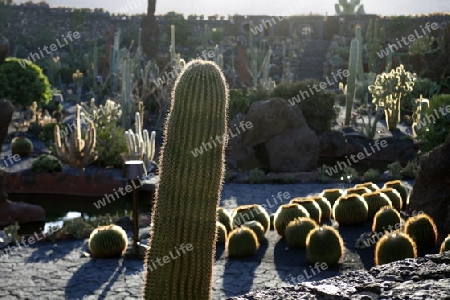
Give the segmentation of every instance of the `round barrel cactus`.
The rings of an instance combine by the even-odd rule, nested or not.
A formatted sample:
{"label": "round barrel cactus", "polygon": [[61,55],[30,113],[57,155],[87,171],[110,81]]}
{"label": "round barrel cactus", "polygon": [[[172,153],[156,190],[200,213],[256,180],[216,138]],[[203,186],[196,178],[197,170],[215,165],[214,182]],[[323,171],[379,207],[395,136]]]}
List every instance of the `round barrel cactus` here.
{"label": "round barrel cactus", "polygon": [[247,221],[249,222],[245,222],[242,226],[248,227],[249,228],[252,230],[253,230],[257,237],[260,244],[264,243],[266,241],[265,234],[265,230],[261,223],[257,221]]}
{"label": "round barrel cactus", "polygon": [[218,213],[218,221],[222,223],[225,227],[226,228],[228,233],[231,232],[232,228],[232,221],[230,213],[224,208],[223,207],[219,207],[218,210],[217,215]]}
{"label": "round barrel cactus", "polygon": [[341,225],[354,225],[362,223],[368,219],[368,207],[366,202],[360,195],[356,194],[349,194],[339,198],[335,203],[333,207],[333,218]]}
{"label": "round barrel cactus", "polygon": [[108,258],[121,256],[127,248],[128,244],[128,240],[126,232],[119,226],[115,225],[109,225],[107,226],[102,226],[95,229],[91,234],[89,238],[89,248],[91,253],[93,257],[100,258]]}
{"label": "round barrel cactus", "polygon": [[402,198],[400,194],[396,189],[392,188],[383,188],[379,190],[380,192],[385,194],[390,200],[392,204],[393,208],[394,208],[398,211],[402,210],[403,204]]}
{"label": "round barrel cactus", "polygon": [[440,247],[440,254],[441,254],[447,251],[450,251],[450,233],[442,243]]}
{"label": "round barrel cactus", "polygon": [[375,256],[374,261],[376,266],[408,258],[417,258],[417,252],[416,245],[414,241],[408,234],[398,231],[393,231],[395,232],[384,234],[376,244],[375,249]]}
{"label": "round barrel cactus", "polygon": [[293,247],[300,248],[306,248],[306,239],[310,231],[319,226],[314,219],[306,217],[301,217],[289,222],[285,230],[285,234],[286,240],[289,245]]}
{"label": "round barrel cactus", "polygon": [[346,194],[346,191],[341,189],[326,189],[322,191],[319,196],[326,198],[330,203],[330,204],[332,208],[334,204],[337,199],[342,196]]}
{"label": "round barrel cactus", "polygon": [[359,187],[357,188],[350,188],[346,190],[346,194],[356,194],[361,195],[365,193],[369,193],[372,191],[369,188],[365,187]]}
{"label": "round barrel cactus", "polygon": [[310,216],[310,218],[314,219],[317,223],[320,223],[321,221],[322,216],[322,212],[320,207],[318,203],[313,199],[307,197],[303,198],[304,197],[299,197],[291,200],[290,203],[292,203],[297,204],[302,206],[309,212]]}
{"label": "round barrel cactus", "polygon": [[367,182],[360,184],[356,184],[354,188],[358,188],[362,187],[367,188],[372,191],[375,191],[380,189],[375,183],[371,182]]}
{"label": "round barrel cactus", "polygon": [[366,201],[368,208],[368,218],[371,219],[373,218],[380,208],[385,207],[383,206],[388,206],[392,207],[392,204],[388,197],[384,194],[378,191],[367,193],[366,193],[362,195],[363,199]]}
{"label": "round barrel cactus", "polygon": [[251,256],[255,254],[259,247],[258,239],[254,231],[247,227],[244,226],[233,229],[228,238],[227,245],[227,251],[229,257],[237,258],[241,258]]}
{"label": "round barrel cactus", "polygon": [[400,228],[401,218],[399,212],[395,209],[389,206],[384,206],[376,213],[373,219],[372,227],[372,231],[378,233],[387,231],[391,232]]}
{"label": "round barrel cactus", "polygon": [[31,140],[25,137],[17,137],[12,140],[11,147],[11,151],[12,155],[18,155],[21,157],[25,157],[29,155],[33,150],[33,144]]}
{"label": "round barrel cactus", "polygon": [[242,225],[248,221],[256,221],[260,222],[263,227],[264,227],[265,233],[270,229],[270,217],[266,211],[261,205],[257,204],[253,204],[249,205],[242,205],[234,209],[231,215],[233,228],[238,227]]}
{"label": "round barrel cactus", "polygon": [[313,199],[318,204],[321,210],[322,214],[322,220],[327,220],[331,219],[332,208],[330,203],[325,197],[319,196],[313,196],[309,198]]}
{"label": "round barrel cactus", "polygon": [[408,203],[409,199],[409,193],[408,189],[405,184],[402,181],[398,180],[392,180],[394,181],[389,181],[384,184],[383,188],[393,188],[398,191],[401,196],[403,204],[405,207]]}
{"label": "round barrel cactus", "polygon": [[404,231],[414,240],[417,246],[417,250],[420,252],[429,250],[435,248],[438,238],[438,234],[437,227],[433,219],[428,215],[424,213],[421,213],[413,217],[408,218],[405,223]]}
{"label": "round barrel cactus", "polygon": [[314,228],[316,229],[311,230],[306,239],[306,248],[307,260],[310,264],[321,263],[325,263],[329,266],[336,265],[343,256],[344,252],[344,245],[343,240],[341,236],[337,230],[330,226],[325,225],[325,226]]}
{"label": "round barrel cactus", "polygon": [[217,236],[217,240],[216,242],[220,244],[225,244],[226,242],[228,233],[226,228],[225,225],[218,221],[216,222]]}
{"label": "round barrel cactus", "polygon": [[278,208],[274,218],[274,226],[279,235],[283,237],[285,236],[285,229],[288,224],[293,220],[299,217],[310,217],[309,212],[303,207],[297,204],[289,203],[291,204],[283,204]]}

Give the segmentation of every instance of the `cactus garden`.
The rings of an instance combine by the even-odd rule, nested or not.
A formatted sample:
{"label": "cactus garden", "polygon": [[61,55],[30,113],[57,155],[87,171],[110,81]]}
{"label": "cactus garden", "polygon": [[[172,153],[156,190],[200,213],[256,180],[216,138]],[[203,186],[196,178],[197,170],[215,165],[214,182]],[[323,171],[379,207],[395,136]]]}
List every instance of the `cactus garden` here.
{"label": "cactus garden", "polygon": [[446,299],[450,293],[450,204],[450,4],[438,0],[424,1],[411,0],[407,11],[398,3],[376,3],[372,0],[335,0],[328,3],[253,3],[251,8],[242,3],[180,3],[151,0],[85,3],[67,0],[63,7],[55,0],[38,1],[0,0],[0,276],[0,299],[159,299],[163,300],[272,299],[349,299],[365,297],[384,299]]}

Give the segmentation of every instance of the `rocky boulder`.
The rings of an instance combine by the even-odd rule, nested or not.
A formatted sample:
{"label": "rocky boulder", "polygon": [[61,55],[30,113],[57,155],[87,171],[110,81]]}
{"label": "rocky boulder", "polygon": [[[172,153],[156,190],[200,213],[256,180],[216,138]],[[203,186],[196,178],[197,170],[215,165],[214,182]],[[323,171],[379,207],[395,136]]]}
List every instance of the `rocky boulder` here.
{"label": "rocky boulder", "polygon": [[421,158],[419,173],[414,183],[412,192],[409,203],[408,212],[419,211],[423,211],[433,218],[438,228],[438,232],[440,237],[439,241],[442,241],[450,232],[450,139],[447,142],[439,146]]}
{"label": "rocky boulder", "polygon": [[296,106],[292,106],[286,100],[278,98],[268,100],[253,102],[246,115],[234,120],[230,124],[230,128],[231,132],[236,131],[236,125],[242,122],[245,124],[251,124],[251,128],[247,129],[239,134],[230,136],[229,145],[227,151],[227,163],[231,169],[250,169],[255,167],[259,167],[274,172],[301,172],[310,171],[316,168],[320,147],[319,140],[314,131],[310,129],[300,109]]}
{"label": "rocky boulder", "polygon": [[45,212],[43,208],[37,205],[34,205],[23,202],[12,202],[8,200],[8,201],[0,204],[0,226],[7,226],[13,224],[17,222],[20,224],[35,222],[42,222],[46,220]]}

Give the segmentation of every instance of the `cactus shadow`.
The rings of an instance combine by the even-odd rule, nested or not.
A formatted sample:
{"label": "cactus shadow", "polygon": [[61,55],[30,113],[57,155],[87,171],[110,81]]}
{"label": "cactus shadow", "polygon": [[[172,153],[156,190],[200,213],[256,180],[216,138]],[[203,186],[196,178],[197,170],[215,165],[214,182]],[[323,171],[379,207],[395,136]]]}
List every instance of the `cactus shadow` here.
{"label": "cactus shadow", "polygon": [[55,247],[55,243],[45,241],[39,242],[39,240],[36,244],[28,246],[32,249],[36,249],[26,260],[27,263],[33,263],[40,262],[47,263],[56,261],[61,259],[68,255],[75,249],[80,249],[83,251],[87,251],[87,247],[84,240],[81,240],[57,241],[58,245],[59,246]]}
{"label": "cactus shadow", "polygon": [[290,247],[287,243],[285,238],[280,238],[276,243],[274,247],[273,254],[273,259],[275,267],[278,273],[279,278],[284,282],[291,284],[297,275],[293,269],[294,265],[299,271],[304,268],[306,269],[308,267],[308,263],[306,257],[306,250]]}
{"label": "cactus shadow", "polygon": [[257,252],[254,256],[247,258],[226,258],[227,260],[224,267],[223,280],[223,289],[226,296],[236,296],[248,293],[251,289],[255,276],[255,272],[258,267],[265,256],[266,252],[269,247],[269,243],[267,242],[261,244]]}
{"label": "cactus shadow", "polygon": [[215,258],[216,262],[217,261],[221,258],[225,251],[225,244],[220,244],[216,243]]}

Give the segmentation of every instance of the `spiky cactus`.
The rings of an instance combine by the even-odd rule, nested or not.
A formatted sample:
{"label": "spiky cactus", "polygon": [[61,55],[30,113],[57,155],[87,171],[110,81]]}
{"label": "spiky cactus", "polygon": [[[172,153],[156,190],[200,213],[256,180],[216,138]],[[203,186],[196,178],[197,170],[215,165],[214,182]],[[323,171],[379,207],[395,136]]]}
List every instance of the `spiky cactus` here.
{"label": "spiky cactus", "polygon": [[[226,248],[227,248],[228,256],[234,258],[239,258],[251,256],[255,254],[259,247],[258,239],[256,235],[253,230],[247,227],[243,226],[233,230],[229,235]],[[202,298],[194,298],[197,299],[204,299]],[[192,297],[188,299],[193,299]]]}
{"label": "spiky cactus", "polygon": [[417,246],[417,250],[420,252],[427,251],[435,247],[438,239],[438,234],[437,227],[433,219],[428,215],[424,213],[421,213],[413,217],[408,218],[405,223],[404,231],[414,240]]}
{"label": "spiky cactus", "polygon": [[318,204],[320,208],[322,213],[321,218],[323,220],[328,220],[332,217],[331,216],[332,207],[330,203],[325,197],[319,196],[313,196],[309,198],[313,199]]}
{"label": "spiky cactus", "polygon": [[376,244],[375,249],[375,256],[374,260],[376,266],[408,258],[417,258],[417,252],[416,245],[413,239],[407,234],[399,231],[394,232],[385,234]]}
{"label": "spiky cactus", "polygon": [[12,140],[11,147],[11,151],[12,155],[18,155],[21,157],[26,157],[30,155],[30,154],[33,150],[33,144],[31,140],[25,137],[17,137]]}
{"label": "spiky cactus", "polygon": [[266,211],[261,205],[257,204],[253,204],[251,205],[242,205],[238,207],[233,211],[231,215],[233,227],[238,227],[248,221],[259,221],[264,228],[266,234],[270,227],[270,217]]}
{"label": "spiky cactus", "polygon": [[187,64],[175,83],[164,133],[164,141],[160,157],[160,181],[156,190],[152,218],[154,224],[145,261],[146,270],[148,265],[166,255],[181,245],[190,244],[195,254],[186,253],[171,262],[148,273],[145,279],[144,299],[210,299],[213,261],[215,251],[217,210],[225,171],[224,164],[226,140],[196,158],[191,152],[212,137],[225,137],[227,132],[228,88],[223,74],[216,64],[208,61],[194,60]]}
{"label": "spiky cactus", "polygon": [[393,229],[400,229],[401,219],[399,212],[393,208],[389,206],[384,206],[376,213],[373,219],[372,227],[372,231],[377,233],[382,232],[389,231],[393,231]]}
{"label": "spiky cactus", "polygon": [[224,225],[227,230],[228,233],[230,233],[232,229],[232,219],[230,214],[225,208],[221,207],[218,208],[217,217],[218,221]]}
{"label": "spiky cactus", "polygon": [[285,234],[286,240],[289,245],[293,247],[300,248],[306,248],[306,239],[310,231],[319,226],[313,219],[306,217],[301,217],[295,219],[288,224],[285,230]]}
{"label": "spiky cactus", "polygon": [[298,197],[291,200],[290,203],[294,203],[302,206],[307,210],[310,215],[310,218],[314,219],[317,223],[321,223],[322,213],[320,206],[314,199],[308,198],[302,198]]}
{"label": "spiky cactus", "polygon": [[336,265],[343,256],[344,254],[344,245],[343,240],[340,234],[337,230],[330,226],[325,225],[321,227],[316,227],[315,229],[311,230],[306,239],[306,248],[307,260],[310,264],[321,263],[325,263],[329,266]]}
{"label": "spiky cactus", "polygon": [[128,242],[127,234],[120,226],[114,225],[110,225],[106,226],[102,226],[95,229],[91,234],[89,238],[89,248],[92,255],[97,258],[104,258],[117,257],[123,254],[127,248]]}
{"label": "spiky cactus", "polygon": [[346,190],[346,194],[356,194],[361,195],[365,193],[369,193],[372,191],[369,188],[365,187],[356,187],[354,188],[350,188]]}
{"label": "spiky cactus", "polygon": [[366,201],[360,195],[356,194],[351,194],[340,197],[336,202],[333,207],[333,216],[335,220],[341,225],[352,225],[359,224],[367,220],[368,216],[368,209]]}
{"label": "spiky cactus", "polygon": [[225,244],[228,237],[228,233],[226,227],[221,222],[217,221],[216,224],[217,236],[217,240],[216,242],[220,244]]}
{"label": "spiky cactus", "polygon": [[391,202],[393,207],[394,208],[398,211],[402,210],[403,204],[402,198],[400,194],[396,189],[392,188],[383,188],[379,190],[379,191],[387,196]]}
{"label": "spiky cactus", "polygon": [[392,180],[394,181],[389,181],[384,184],[383,189],[388,188],[392,188],[396,190],[400,195],[402,200],[403,206],[405,206],[408,204],[409,194],[408,188],[405,185],[402,181],[398,180]]}
{"label": "spiky cactus", "polygon": [[360,188],[362,187],[367,188],[372,191],[376,191],[380,189],[375,183],[371,182],[364,182],[366,183],[356,184],[354,188]]}
{"label": "spiky cactus", "polygon": [[441,254],[447,251],[450,251],[450,235],[448,235],[444,241],[442,243],[440,247],[440,249],[439,253]]}
{"label": "spiky cactus", "polygon": [[278,208],[274,218],[274,227],[278,234],[284,237],[285,233],[286,226],[293,220],[299,217],[310,217],[309,212],[303,207],[297,204],[291,203],[289,204],[283,204]]}
{"label": "spiky cactus", "polygon": [[76,130],[68,135],[61,137],[59,125],[56,125],[54,129],[54,142],[57,156],[64,162],[75,168],[82,169],[87,165],[93,162],[97,159],[97,154],[94,149],[96,144],[96,130],[93,122],[88,117],[83,119],[89,124],[83,138],[81,127],[82,120],[81,119],[81,106],[77,104],[76,109],[75,124]]}
{"label": "spiky cactus", "polygon": [[258,239],[258,242],[261,244],[265,242],[266,240],[265,236],[265,232],[266,232],[264,228],[261,224],[260,222],[256,221],[247,221],[249,222],[245,222],[242,226],[248,227],[249,228],[254,231]]}
{"label": "spiky cactus", "polygon": [[331,207],[333,207],[334,204],[338,198],[346,194],[346,191],[341,189],[325,189],[318,195],[325,198],[330,202]]}
{"label": "spiky cactus", "polygon": [[373,192],[362,194],[362,198],[366,201],[368,208],[368,219],[372,219],[375,215],[382,207],[387,206],[392,207],[392,203],[389,199],[385,194],[378,191]]}

